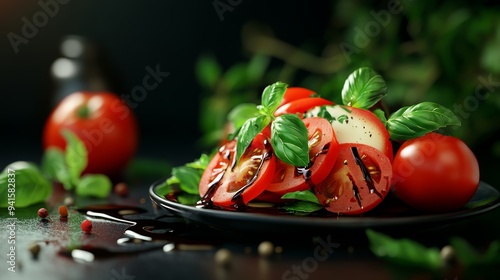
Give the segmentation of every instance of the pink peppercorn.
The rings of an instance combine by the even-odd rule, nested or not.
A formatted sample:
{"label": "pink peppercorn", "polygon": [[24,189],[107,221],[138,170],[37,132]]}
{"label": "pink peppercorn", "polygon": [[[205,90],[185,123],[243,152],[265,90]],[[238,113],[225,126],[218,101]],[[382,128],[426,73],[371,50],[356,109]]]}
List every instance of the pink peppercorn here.
{"label": "pink peppercorn", "polygon": [[39,212],[37,213],[39,217],[43,219],[47,217],[48,216],[48,212],[45,208],[41,208],[37,211]]}
{"label": "pink peppercorn", "polygon": [[86,233],[90,233],[92,230],[92,222],[88,220],[84,220],[81,224],[81,229]]}

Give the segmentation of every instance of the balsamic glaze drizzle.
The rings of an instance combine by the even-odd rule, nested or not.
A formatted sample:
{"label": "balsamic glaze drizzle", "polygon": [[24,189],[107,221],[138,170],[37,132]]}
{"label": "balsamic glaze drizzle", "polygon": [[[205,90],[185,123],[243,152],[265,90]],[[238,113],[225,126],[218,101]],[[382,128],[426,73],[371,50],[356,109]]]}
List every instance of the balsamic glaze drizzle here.
{"label": "balsamic glaze drizzle", "polygon": [[362,173],[365,181],[367,184],[370,193],[372,194],[374,193],[382,199],[383,199],[382,195],[377,191],[374,185],[373,180],[368,169],[361,159],[361,158],[358,151],[356,147],[351,147],[351,150],[356,164],[359,166]]}

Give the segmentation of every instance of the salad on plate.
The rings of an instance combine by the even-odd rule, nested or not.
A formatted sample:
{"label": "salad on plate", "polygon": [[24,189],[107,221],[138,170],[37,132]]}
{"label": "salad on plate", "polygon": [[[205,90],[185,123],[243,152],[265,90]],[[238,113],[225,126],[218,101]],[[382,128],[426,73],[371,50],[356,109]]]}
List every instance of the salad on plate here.
{"label": "salad on plate", "polygon": [[362,215],[374,209],[389,196],[394,197],[415,210],[433,213],[460,210],[474,195],[480,183],[478,162],[473,153],[463,141],[453,136],[446,135],[441,131],[448,126],[460,126],[460,121],[450,109],[433,102],[424,102],[404,107],[392,112],[385,111],[382,102],[388,88],[383,78],[371,68],[363,67],[358,69],[348,76],[341,93],[342,104],[336,104],[310,89],[290,86],[280,80],[263,89],[260,105],[246,103],[236,106],[228,115],[229,132],[212,153],[201,155],[199,159],[172,169],[172,176],[159,185],[158,191],[179,203],[201,207],[232,211],[245,211],[254,207],[277,207],[284,213],[304,215],[319,213],[353,216]]}

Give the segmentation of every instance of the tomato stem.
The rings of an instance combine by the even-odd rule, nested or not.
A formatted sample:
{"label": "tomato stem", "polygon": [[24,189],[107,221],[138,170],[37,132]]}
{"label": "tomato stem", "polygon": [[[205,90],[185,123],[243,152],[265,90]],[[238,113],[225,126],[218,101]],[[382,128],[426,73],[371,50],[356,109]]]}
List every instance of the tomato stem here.
{"label": "tomato stem", "polygon": [[90,110],[89,110],[88,106],[84,105],[82,106],[80,106],[77,112],[78,116],[83,119],[85,119],[89,118],[90,114]]}

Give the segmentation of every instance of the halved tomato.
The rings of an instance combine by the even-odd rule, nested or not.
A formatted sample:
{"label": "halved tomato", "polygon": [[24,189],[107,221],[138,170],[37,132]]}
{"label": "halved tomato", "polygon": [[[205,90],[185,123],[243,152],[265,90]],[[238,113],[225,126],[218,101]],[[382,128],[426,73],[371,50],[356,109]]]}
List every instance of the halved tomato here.
{"label": "halved tomato", "polygon": [[279,106],[289,103],[292,101],[305,98],[309,98],[317,96],[317,94],[313,91],[306,88],[300,87],[288,87],[286,90],[284,95],[282,101]]}
{"label": "halved tomato", "polygon": [[277,108],[274,114],[276,116],[287,114],[298,114],[301,119],[307,111],[312,109],[318,106],[333,105],[333,102],[324,98],[318,97],[314,97],[310,98],[304,98],[291,101]]}
{"label": "halved tomato", "polygon": [[376,148],[384,153],[390,160],[392,162],[393,158],[393,149],[389,134],[383,123],[379,120],[375,114],[368,110],[348,106],[338,105],[326,106],[316,107],[305,114],[305,117],[323,117],[329,120],[335,131],[339,143],[355,143],[368,145]]}
{"label": "halved tomato", "polygon": [[362,144],[345,143],[340,145],[340,152],[334,165],[332,170],[325,180],[315,186],[315,195],[328,211],[339,214],[356,215],[361,214],[371,210],[379,204],[386,196],[390,190],[390,185],[392,178],[392,168],[389,158],[380,151],[370,146]]}
{"label": "halved tomato", "polygon": [[270,183],[274,174],[276,160],[267,137],[260,132],[253,140],[242,156],[239,161],[235,161],[235,145],[234,141],[227,145],[222,147],[214,157],[205,170],[200,181],[199,191],[202,198],[202,203],[222,207],[237,207],[243,204],[246,204],[263,192]]}
{"label": "halved tomato", "polygon": [[310,163],[308,167],[296,167],[277,160],[275,175],[271,184],[266,190],[281,195],[290,192],[306,190],[324,180],[330,172],[337,157],[339,153],[339,145],[336,138],[335,133],[329,121],[323,118],[315,117],[303,119],[303,121],[308,130],[309,142],[308,140]]}

